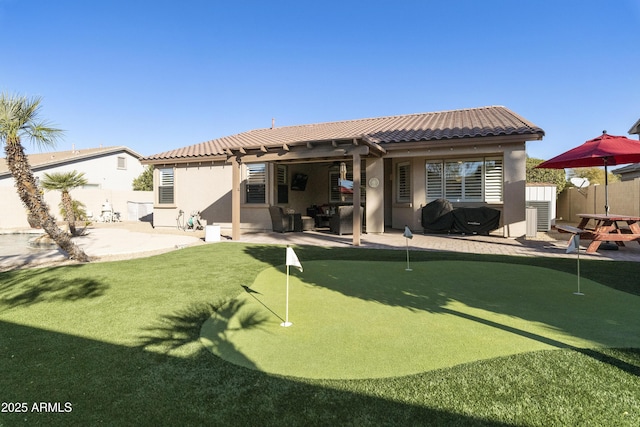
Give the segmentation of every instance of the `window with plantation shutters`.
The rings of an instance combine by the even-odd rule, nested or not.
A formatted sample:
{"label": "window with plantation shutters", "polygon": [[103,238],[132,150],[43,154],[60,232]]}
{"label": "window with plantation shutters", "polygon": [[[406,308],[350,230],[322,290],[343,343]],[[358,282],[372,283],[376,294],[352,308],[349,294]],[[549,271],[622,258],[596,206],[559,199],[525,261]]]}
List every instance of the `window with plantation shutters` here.
{"label": "window with plantation shutters", "polygon": [[[335,170],[329,170],[329,203],[342,203],[353,202],[353,194],[341,191],[339,183],[340,178],[339,171]],[[361,184],[360,189],[360,199],[361,203],[365,203],[366,197],[366,186]],[[346,180],[353,181],[353,172],[349,164],[347,171]],[[363,167],[361,170],[361,183],[366,182],[366,172]]]}
{"label": "window with plantation shutters", "polygon": [[161,204],[174,204],[174,168],[160,168],[159,171],[159,193],[158,191],[159,196],[158,203]]}
{"label": "window with plantation shutters", "polygon": [[455,202],[501,202],[503,185],[502,158],[487,158],[485,159],[463,160],[432,161],[426,162],[426,190],[427,202],[442,198]]}
{"label": "window with plantation shutters", "polygon": [[[329,171],[329,184],[330,188],[329,203],[338,203],[342,201],[342,196],[339,185],[339,171]],[[352,174],[347,173],[346,179],[352,178]]]}
{"label": "window with plantation shutters", "polygon": [[277,184],[279,185],[283,184],[287,184],[287,177],[288,173],[287,166],[285,165],[277,165],[277,172],[276,170],[277,176]]}
{"label": "window with plantation shutters", "polygon": [[411,189],[410,162],[404,162],[397,165],[397,176],[396,199],[398,203],[407,203],[411,202]]}
{"label": "window with plantation shutters", "polygon": [[266,163],[258,163],[254,164],[246,164],[246,182],[245,186],[246,196],[245,202],[249,204],[254,203],[258,203],[262,204],[266,203]]}
{"label": "window with plantation shutters", "polygon": [[485,201],[490,202],[501,202],[503,194],[503,162],[501,158],[487,158],[485,161]]}
{"label": "window with plantation shutters", "polygon": [[426,162],[426,181],[427,200],[432,201],[443,197],[444,193],[443,184],[443,165],[441,161],[437,162]]}

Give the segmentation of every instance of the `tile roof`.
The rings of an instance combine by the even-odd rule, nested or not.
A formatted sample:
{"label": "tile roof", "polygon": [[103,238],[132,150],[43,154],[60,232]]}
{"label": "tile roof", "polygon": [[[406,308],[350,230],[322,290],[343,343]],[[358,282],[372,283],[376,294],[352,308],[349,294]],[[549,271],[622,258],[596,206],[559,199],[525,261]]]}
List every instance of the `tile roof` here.
{"label": "tile roof", "polygon": [[[86,159],[114,153],[124,151],[129,153],[139,159],[143,158],[140,154],[124,146],[111,146],[107,147],[103,147],[77,150],[73,150],[28,154],[29,165],[34,169],[38,169]],[[0,176],[9,173],[7,162],[3,160],[0,163]]]}
{"label": "tile roof", "polygon": [[341,140],[357,138],[367,138],[368,142],[378,143],[382,146],[406,142],[451,140],[474,137],[521,135],[534,137],[528,139],[541,139],[544,134],[543,130],[517,114],[502,106],[490,106],[477,108],[374,118],[262,129],[253,130],[149,156],[141,160],[146,161],[192,159],[225,155],[226,150],[238,150],[242,148],[274,147],[286,144],[296,144],[317,141]]}
{"label": "tile roof", "polygon": [[611,173],[618,174],[632,173],[635,172],[640,171],[640,163],[635,163],[612,170],[611,169]]}

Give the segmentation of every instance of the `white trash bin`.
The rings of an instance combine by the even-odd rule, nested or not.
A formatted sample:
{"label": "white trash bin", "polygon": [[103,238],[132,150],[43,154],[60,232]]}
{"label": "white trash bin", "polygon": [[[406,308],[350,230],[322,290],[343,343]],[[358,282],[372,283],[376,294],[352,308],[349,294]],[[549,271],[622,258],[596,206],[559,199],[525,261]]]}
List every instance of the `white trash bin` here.
{"label": "white trash bin", "polygon": [[205,228],[205,242],[216,242],[220,241],[221,229],[222,228],[218,225],[207,225]]}

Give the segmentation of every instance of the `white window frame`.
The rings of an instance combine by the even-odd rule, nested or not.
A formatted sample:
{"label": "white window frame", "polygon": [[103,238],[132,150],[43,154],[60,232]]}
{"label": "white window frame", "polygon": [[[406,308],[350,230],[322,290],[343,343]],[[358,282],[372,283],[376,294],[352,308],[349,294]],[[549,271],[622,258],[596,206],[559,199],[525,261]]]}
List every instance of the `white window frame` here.
{"label": "white window frame", "polygon": [[268,165],[267,163],[249,163],[244,165],[245,176],[244,185],[244,204],[251,205],[263,205],[267,203]]}
{"label": "white window frame", "polygon": [[122,170],[126,170],[127,168],[127,161],[126,157],[122,156],[117,156],[117,169]]}
{"label": "white window frame", "polygon": [[[329,170],[329,203],[333,203],[337,204],[344,203],[353,203],[353,194],[346,194],[340,193],[338,183],[340,174],[338,170]],[[365,168],[361,168],[361,174],[360,197],[361,203],[364,203],[366,199],[366,186],[361,184],[366,181],[366,173]],[[353,182],[353,174],[352,165],[348,164],[347,167],[346,179]]]}
{"label": "white window frame", "polygon": [[[485,157],[481,158],[447,159],[443,160],[429,160],[425,162],[426,190],[426,197],[427,203],[439,198],[444,198],[453,202],[471,202],[502,203],[504,198],[503,187],[503,157]],[[463,173],[453,173],[457,170]]]}
{"label": "white window frame", "polygon": [[158,205],[175,205],[175,169],[172,167],[166,167],[164,168],[158,168],[159,185],[158,186]]}
{"label": "white window frame", "polygon": [[411,172],[411,162],[407,161],[408,162],[403,162],[397,163],[396,168],[396,203],[410,203],[412,199]]}

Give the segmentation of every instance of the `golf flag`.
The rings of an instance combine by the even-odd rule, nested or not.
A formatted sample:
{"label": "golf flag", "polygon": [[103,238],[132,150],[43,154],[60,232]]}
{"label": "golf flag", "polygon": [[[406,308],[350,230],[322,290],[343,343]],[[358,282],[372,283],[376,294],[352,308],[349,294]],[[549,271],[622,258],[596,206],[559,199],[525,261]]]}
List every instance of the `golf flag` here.
{"label": "golf flag", "polygon": [[286,249],[286,265],[288,266],[292,266],[297,267],[302,273],[303,269],[303,268],[297,256],[292,248],[288,246]]}
{"label": "golf flag", "polygon": [[570,239],[566,252],[567,254],[579,251],[580,241],[579,235],[577,234]]}

